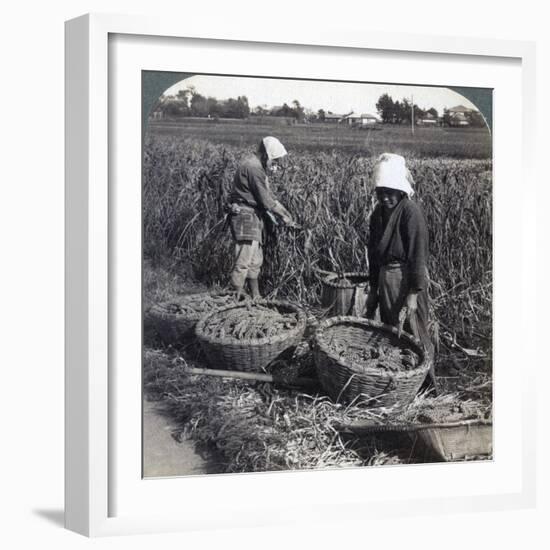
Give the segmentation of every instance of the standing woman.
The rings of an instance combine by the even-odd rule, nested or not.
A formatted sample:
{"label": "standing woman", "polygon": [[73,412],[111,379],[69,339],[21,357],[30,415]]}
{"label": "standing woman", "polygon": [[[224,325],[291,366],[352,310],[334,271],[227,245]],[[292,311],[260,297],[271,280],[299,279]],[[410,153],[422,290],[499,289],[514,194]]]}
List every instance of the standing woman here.
{"label": "standing woman", "polygon": [[288,226],[294,224],[290,214],[271,192],[268,181],[268,174],[276,169],[278,161],[287,155],[287,151],[277,138],[269,136],[262,139],[255,154],[245,157],[239,166],[234,177],[232,190],[229,199],[229,218],[232,235],[235,242],[235,260],[231,274],[231,284],[240,296],[244,293],[245,281],[248,285],[253,299],[261,298],[258,280],[263,262],[263,247],[265,236],[265,226],[264,217],[273,213]]}
{"label": "standing woman", "polygon": [[[367,300],[367,317],[372,319],[379,305],[381,322],[394,326],[399,326],[401,309],[406,308],[408,325],[407,331],[415,334],[421,341],[433,361],[434,348],[428,330],[429,312],[427,286],[428,234],[425,218],[419,205],[412,200],[414,182],[403,157],[395,154],[385,153],[378,158],[374,170],[374,179],[378,203],[370,219],[368,249],[370,276],[370,289]],[[435,387],[435,381],[432,369],[430,374]]]}

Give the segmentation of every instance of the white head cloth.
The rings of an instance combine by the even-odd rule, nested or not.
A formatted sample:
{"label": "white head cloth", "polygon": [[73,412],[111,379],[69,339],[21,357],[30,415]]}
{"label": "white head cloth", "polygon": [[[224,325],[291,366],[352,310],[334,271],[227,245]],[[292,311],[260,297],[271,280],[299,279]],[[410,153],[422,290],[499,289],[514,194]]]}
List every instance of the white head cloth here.
{"label": "white head cloth", "polygon": [[274,160],[287,155],[287,151],[282,144],[277,138],[270,136],[266,136],[262,141],[266,151],[269,160]]}
{"label": "white head cloth", "polygon": [[384,187],[398,190],[404,192],[410,197],[414,194],[413,186],[414,181],[405,163],[405,158],[399,155],[388,153],[383,153],[377,160],[374,169],[373,175],[375,187]]}

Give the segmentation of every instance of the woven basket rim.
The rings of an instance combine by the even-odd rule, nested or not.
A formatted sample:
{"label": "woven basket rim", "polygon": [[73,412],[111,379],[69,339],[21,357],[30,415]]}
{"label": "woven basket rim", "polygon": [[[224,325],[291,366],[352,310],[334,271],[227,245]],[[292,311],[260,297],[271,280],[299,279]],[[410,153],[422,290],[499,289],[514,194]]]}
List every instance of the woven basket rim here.
{"label": "woven basket rim", "polygon": [[484,419],[468,419],[470,420],[455,421],[446,423],[442,422],[427,424],[421,424],[421,423],[411,425],[418,431],[423,430],[434,429],[438,429],[455,428],[467,426],[492,426],[493,423],[492,420]]}
{"label": "woven basket rim", "polygon": [[[169,305],[177,305],[179,300],[167,300],[167,301],[156,303],[151,306],[149,310],[159,309],[165,313],[172,315],[176,317],[184,318],[189,319],[200,319],[206,313],[202,312],[198,312],[195,314],[189,314],[170,312],[165,309]],[[231,296],[236,293],[229,291],[219,291],[215,292],[204,291],[200,292],[192,293],[181,295],[183,298],[191,296],[202,296],[200,295],[217,297],[224,296]]]}
{"label": "woven basket rim", "polygon": [[[333,288],[342,289],[347,289],[360,288],[365,287],[369,285],[369,272],[345,272],[341,274],[334,273],[326,276],[322,279],[323,284]],[[363,283],[358,284],[354,285],[345,285],[334,282],[330,279],[341,279],[341,276],[346,277],[365,277],[367,280]]]}
{"label": "woven basket rim", "polygon": [[[492,427],[492,419],[486,419],[479,418],[475,419],[457,420],[450,422],[441,422],[425,423],[416,422],[389,424],[373,424],[367,428],[373,432],[382,432],[386,431],[391,432],[408,431],[415,432],[427,430],[438,430],[450,428],[458,428],[468,426],[479,426]],[[353,422],[349,424],[341,424],[340,428],[351,431],[359,429],[363,431],[365,427],[361,425],[354,425]]]}
{"label": "woven basket rim", "polygon": [[[428,359],[420,341],[413,336],[405,332],[400,333],[395,327],[376,321],[360,317],[348,316],[336,316],[328,319],[319,324],[314,334],[314,341],[320,351],[336,363],[348,369],[357,375],[390,376],[395,379],[409,378],[418,375],[419,372],[426,371],[430,368]],[[360,372],[356,372],[356,368],[353,363],[342,359],[331,350],[325,338],[324,332],[329,328],[337,324],[344,325],[358,325],[364,328],[372,328],[391,333],[400,339],[408,342],[419,355],[421,359],[418,366],[413,369],[404,370],[389,374],[379,369],[365,368]]]}
{"label": "woven basket rim", "polygon": [[[290,302],[281,300],[262,300],[255,302],[249,300],[225,306],[203,316],[199,321],[195,327],[195,333],[198,339],[210,344],[232,345],[247,346],[247,347],[262,346],[281,342],[295,336],[304,330],[307,322],[307,316],[302,308]],[[268,305],[281,306],[289,309],[298,315],[297,326],[282,333],[263,338],[246,340],[230,337],[218,338],[204,333],[205,326],[210,318],[223,312],[231,309],[247,307],[248,304]]]}

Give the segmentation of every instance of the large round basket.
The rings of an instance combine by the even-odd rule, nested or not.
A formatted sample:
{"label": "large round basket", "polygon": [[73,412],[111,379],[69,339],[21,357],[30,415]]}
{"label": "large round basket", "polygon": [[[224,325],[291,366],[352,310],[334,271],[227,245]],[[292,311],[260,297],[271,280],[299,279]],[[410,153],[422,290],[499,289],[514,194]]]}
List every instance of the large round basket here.
{"label": "large round basket", "polygon": [[224,312],[238,308],[254,307],[255,302],[240,303],[222,308],[215,312],[202,318],[195,327],[195,333],[209,364],[212,368],[250,372],[259,372],[264,370],[266,366],[285,351],[299,343],[303,336],[306,325],[306,314],[301,308],[289,302],[263,300],[255,303],[261,306],[277,310],[282,313],[292,313],[297,315],[297,323],[295,327],[280,332],[269,337],[252,339],[239,339],[229,336],[218,338],[208,334],[206,328],[212,320],[214,315],[223,316]]}
{"label": "large round basket", "polygon": [[[163,343],[167,345],[178,345],[191,342],[195,337],[193,329],[201,317],[224,306],[231,304],[235,301],[235,294],[230,292],[205,292],[179,296],[170,301],[153,305],[145,314],[144,325],[144,335],[146,340],[158,338]],[[201,310],[183,313],[182,311],[192,300],[201,302]]]}
{"label": "large round basket", "polygon": [[323,290],[322,291],[322,303],[323,307],[328,309],[332,315],[339,316],[347,315],[360,316],[364,315],[368,290],[369,274],[362,272],[349,272],[339,275],[335,273],[327,275],[322,279]]}
{"label": "large round basket", "polygon": [[[396,328],[377,322],[361,318],[344,316],[331,318],[320,324],[314,335],[313,353],[317,372],[321,385],[334,401],[345,403],[364,401],[373,407],[386,407],[410,403],[422,384],[428,372],[430,364],[420,342],[410,335],[403,333],[399,334]],[[393,346],[403,349],[409,349],[416,353],[420,358],[417,366],[408,370],[391,371],[386,369],[360,367],[340,357],[334,349],[335,344],[344,347],[351,346],[365,348],[385,346]]]}

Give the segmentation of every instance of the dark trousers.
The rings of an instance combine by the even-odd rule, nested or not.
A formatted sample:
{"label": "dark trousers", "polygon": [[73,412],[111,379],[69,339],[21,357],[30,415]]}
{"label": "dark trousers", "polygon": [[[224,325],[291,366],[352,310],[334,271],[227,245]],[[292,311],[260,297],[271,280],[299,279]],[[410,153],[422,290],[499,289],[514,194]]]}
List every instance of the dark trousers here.
{"label": "dark trousers", "polygon": [[[378,292],[381,322],[394,326],[399,326],[399,313],[406,304],[406,300],[410,290],[408,279],[408,270],[405,264],[395,263],[381,267],[379,278]],[[417,296],[416,331],[407,320],[404,330],[418,337],[432,358],[434,353],[434,347],[429,334],[429,307],[427,290],[423,289]]]}

